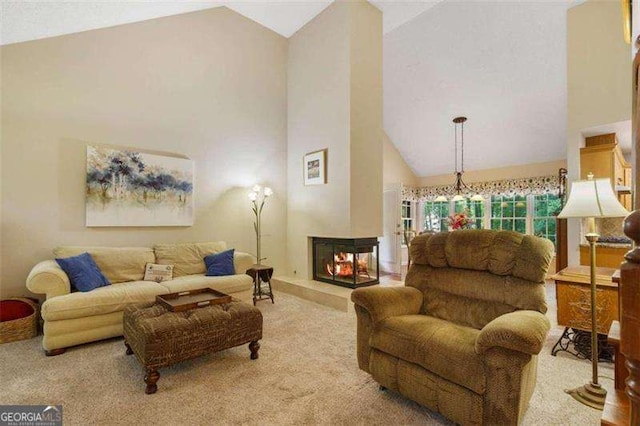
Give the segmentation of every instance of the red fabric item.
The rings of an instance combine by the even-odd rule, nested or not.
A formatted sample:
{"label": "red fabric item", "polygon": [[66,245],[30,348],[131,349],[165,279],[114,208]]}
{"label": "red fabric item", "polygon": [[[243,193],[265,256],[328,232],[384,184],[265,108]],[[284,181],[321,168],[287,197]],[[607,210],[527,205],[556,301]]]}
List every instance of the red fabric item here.
{"label": "red fabric item", "polygon": [[32,314],[34,310],[32,306],[22,301],[16,300],[5,300],[0,302],[0,322],[10,321],[26,317]]}

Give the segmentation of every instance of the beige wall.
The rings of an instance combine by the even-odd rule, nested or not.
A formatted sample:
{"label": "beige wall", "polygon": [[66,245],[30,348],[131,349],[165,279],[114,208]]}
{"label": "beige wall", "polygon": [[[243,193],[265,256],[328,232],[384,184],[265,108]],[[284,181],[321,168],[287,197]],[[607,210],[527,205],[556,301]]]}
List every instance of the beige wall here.
{"label": "beige wall", "polygon": [[[263,213],[263,253],[277,270],[284,268],[286,216],[286,83],[287,39],[225,8],[221,8],[2,47],[2,230],[2,297],[25,294],[25,276],[36,262],[51,257],[51,249],[60,244],[126,246],[143,246],[161,242],[224,240],[239,250],[255,252],[255,239],[246,188],[257,182],[272,186],[275,193]],[[103,143],[183,154],[195,161],[195,223],[193,227],[157,228],[85,228],[84,221],[85,144]]]}
{"label": "beige wall", "polygon": [[350,176],[351,183],[350,204],[351,237],[374,237],[382,234],[383,161],[382,94],[382,13],[366,1],[352,1],[347,3],[351,9],[350,54]]}
{"label": "beige wall", "polygon": [[[549,162],[525,164],[523,165],[498,168],[481,170],[475,170],[465,171],[463,178],[465,183],[472,183],[508,179],[513,179],[542,176],[557,175],[560,167],[566,168],[567,164],[566,160],[559,160]],[[420,186],[434,186],[454,184],[455,180],[455,175],[451,172],[450,174],[422,177],[418,179]]]}
{"label": "beige wall", "polygon": [[401,183],[406,186],[410,186],[414,187],[419,185],[419,180],[408,165],[386,133],[385,131],[383,134],[383,181],[384,185],[396,183]]}
{"label": "beige wall", "polygon": [[[628,45],[624,43],[622,32],[622,14],[619,2],[592,1],[570,8],[567,17],[567,68],[568,98],[567,143],[568,178],[569,182],[580,178],[579,148],[585,144],[580,130],[588,128],[631,119],[631,58]],[[578,220],[568,220],[569,264],[579,264],[580,225]]]}
{"label": "beige wall", "polygon": [[[365,1],[356,2],[338,1],[331,5],[289,39],[287,86],[288,104],[288,142],[287,153],[288,175],[287,256],[289,264],[286,274],[308,279],[310,275],[310,250],[308,236],[346,237],[361,235],[376,236],[381,234],[382,197],[382,115],[381,66],[382,38],[381,13]],[[328,149],[327,185],[304,186],[302,172],[303,154],[324,148]],[[366,203],[369,216],[362,214],[357,202]],[[363,223],[354,224],[355,217]]]}

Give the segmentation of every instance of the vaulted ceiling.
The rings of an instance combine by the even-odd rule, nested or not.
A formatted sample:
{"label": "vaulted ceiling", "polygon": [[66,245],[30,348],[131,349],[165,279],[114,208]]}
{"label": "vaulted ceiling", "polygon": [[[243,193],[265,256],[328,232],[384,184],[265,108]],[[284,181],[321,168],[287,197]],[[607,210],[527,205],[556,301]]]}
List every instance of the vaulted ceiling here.
{"label": "vaulted ceiling", "polygon": [[468,117],[465,127],[465,170],[475,170],[562,159],[566,157],[566,2],[442,2],[384,37],[384,128],[407,162],[418,176],[446,174],[454,170],[454,125],[451,120],[458,115]]}
{"label": "vaulted ceiling", "polygon": [[[465,169],[472,170],[554,160],[566,158],[566,8],[577,3],[563,0],[490,2],[479,0],[409,1],[369,0],[383,12],[384,32],[384,129],[417,176],[427,176],[452,172],[454,167],[454,127],[451,119],[462,114],[469,118],[465,126]],[[2,1],[0,43],[8,44],[133,22],[215,7],[226,6],[286,37],[292,35],[330,4],[332,0],[290,1],[215,1],[103,2],[86,0],[74,2],[44,2]]]}
{"label": "vaulted ceiling", "polygon": [[[225,6],[269,28],[285,37],[289,37],[331,4],[334,0],[308,0],[286,1],[263,0],[245,1],[234,0],[228,1],[185,1],[179,0],[167,1],[122,2],[112,1],[78,0],[73,2],[53,1],[36,1],[32,2],[11,0],[3,0],[0,4],[2,24],[0,31],[0,44],[3,45],[118,25],[206,9]],[[384,12],[384,32],[388,32],[403,24],[443,0],[408,1],[386,0],[373,0],[370,2]]]}

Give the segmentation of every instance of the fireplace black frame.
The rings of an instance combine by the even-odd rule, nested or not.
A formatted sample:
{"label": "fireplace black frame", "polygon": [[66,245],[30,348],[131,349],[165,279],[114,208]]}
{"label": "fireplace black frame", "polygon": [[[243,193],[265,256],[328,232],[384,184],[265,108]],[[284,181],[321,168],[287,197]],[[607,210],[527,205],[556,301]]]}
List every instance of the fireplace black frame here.
{"label": "fireplace black frame", "polygon": [[[370,238],[339,238],[317,237],[312,237],[312,261],[313,279],[315,280],[353,289],[372,285],[379,284],[380,271],[379,258],[379,242],[376,237]],[[353,282],[347,282],[336,279],[335,270],[333,266],[333,279],[329,279],[318,275],[318,245],[326,246],[331,246],[333,254],[332,259],[339,252],[351,253],[355,258],[357,254],[364,253],[373,253],[375,258],[376,268],[376,276],[369,281],[363,282],[358,282],[357,278],[358,276],[357,272],[353,274]],[[346,246],[350,250],[343,250]],[[336,247],[342,247],[337,251]]]}

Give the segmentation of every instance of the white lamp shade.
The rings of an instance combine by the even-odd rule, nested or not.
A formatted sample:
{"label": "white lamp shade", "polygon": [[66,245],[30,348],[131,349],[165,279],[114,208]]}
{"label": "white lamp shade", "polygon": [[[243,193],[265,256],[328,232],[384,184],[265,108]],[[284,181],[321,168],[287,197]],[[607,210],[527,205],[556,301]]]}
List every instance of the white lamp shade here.
{"label": "white lamp shade", "polygon": [[567,202],[562,211],[558,214],[557,218],[591,218],[622,217],[626,216],[630,213],[621,205],[613,191],[610,180],[606,178],[586,180],[573,181]]}
{"label": "white lamp shade", "polygon": [[464,200],[464,197],[458,194],[456,195],[452,198],[452,202],[453,201],[455,202]]}
{"label": "white lamp shade", "polygon": [[447,196],[441,195],[439,196],[438,196],[433,200],[436,202],[444,202],[448,201],[446,197]]}

